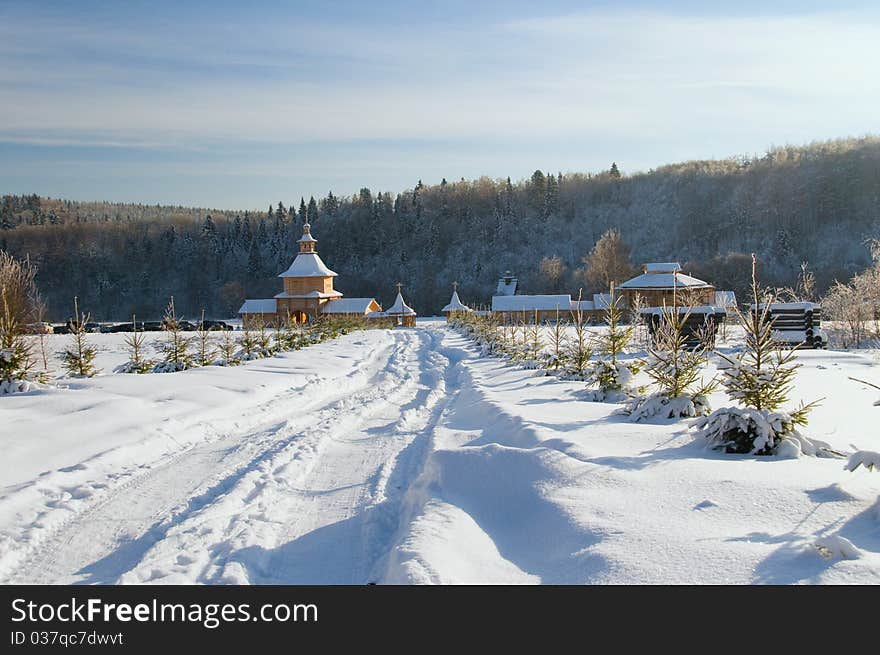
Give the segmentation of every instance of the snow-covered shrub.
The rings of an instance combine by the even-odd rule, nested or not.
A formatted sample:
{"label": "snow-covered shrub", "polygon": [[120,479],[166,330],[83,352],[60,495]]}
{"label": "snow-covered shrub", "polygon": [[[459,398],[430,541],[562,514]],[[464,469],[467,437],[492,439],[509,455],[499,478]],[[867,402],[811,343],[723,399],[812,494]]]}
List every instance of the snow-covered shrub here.
{"label": "snow-covered shrub", "polygon": [[621,402],[631,399],[639,390],[634,384],[634,379],[640,369],[639,362],[634,361],[630,362],[616,361],[603,359],[591,362],[587,368],[585,379],[588,390],[584,397],[587,400],[595,402]]}
{"label": "snow-covered shrub", "polygon": [[799,419],[781,411],[758,410],[751,408],[725,407],[717,410],[709,415],[698,418],[693,424],[698,436],[707,439],[712,447],[731,453],[745,453],[757,455],[777,455],[782,457],[795,458],[801,455],[820,456],[836,456],[826,443],[805,437],[798,432],[797,428]]}
{"label": "snow-covered shrub", "polygon": [[844,469],[852,472],[861,466],[870,471],[876,471],[880,472],[880,452],[860,450],[851,455]]}
{"label": "snow-covered shrub", "polygon": [[32,344],[23,333],[23,328],[17,317],[13,312],[7,300],[7,291],[3,287],[0,291],[0,334],[0,386],[0,393],[10,393],[23,390],[31,376],[31,372],[35,363]]}
{"label": "snow-covered shrub", "polygon": [[789,399],[796,370],[800,365],[794,361],[796,348],[782,349],[773,338],[770,311],[773,295],[759,293],[755,258],[753,254],[752,263],[752,293],[754,304],[751,311],[744,313],[734,308],[745,333],[745,347],[742,353],[734,357],[719,353],[728,365],[722,372],[722,384],[730,397],[739,402],[744,408],[723,408],[706,417],[693,422],[699,436],[708,440],[710,446],[731,453],[747,453],[757,455],[783,455],[787,456],[831,454],[826,444],[810,440],[799,433],[798,428],[806,425],[808,412],[818,403],[802,404],[793,411],[784,412],[780,409]]}
{"label": "snow-covered shrub", "polygon": [[704,395],[683,395],[676,397],[671,397],[661,391],[649,395],[636,398],[630,401],[618,412],[627,415],[634,421],[656,418],[666,419],[701,416],[707,414],[710,410],[708,401]]}
{"label": "snow-covered shrub", "polygon": [[656,417],[677,418],[701,416],[711,411],[707,397],[718,386],[717,378],[704,379],[702,372],[707,361],[706,346],[703,342],[693,346],[689,346],[685,326],[691,311],[687,308],[663,306],[655,329],[644,367],[645,372],[651,379],[656,389],[654,393],[634,399],[621,410],[635,421]]}
{"label": "snow-covered shrub", "polygon": [[28,260],[18,261],[0,250],[0,395],[30,390],[37,381],[46,381],[46,372],[34,373],[36,359],[32,340],[25,334],[26,326],[38,318],[43,306],[34,282],[36,270]]}
{"label": "snow-covered shrub", "polygon": [[599,402],[620,402],[633,396],[638,391],[633,386],[633,381],[640,368],[639,362],[621,362],[619,358],[629,344],[634,330],[634,326],[621,326],[623,311],[620,306],[620,298],[616,296],[612,283],[609,303],[605,310],[605,318],[606,328],[596,341],[601,358],[587,365],[585,380],[588,388],[587,399]]}
{"label": "snow-covered shrub", "polygon": [[166,309],[164,317],[164,324],[165,338],[157,343],[157,347],[161,354],[163,359],[154,367],[153,372],[160,373],[178,372],[191,368],[194,364],[193,357],[190,351],[192,338],[184,335],[181,328],[181,320],[176,315],[173,295]]}
{"label": "snow-covered shrub", "polygon": [[132,332],[126,335],[123,340],[129,355],[129,360],[117,367],[114,372],[142,374],[150,372],[156,364],[145,357],[146,341],[146,336],[144,331],[137,328],[136,315],[132,315]]}
{"label": "snow-covered shrub", "polygon": [[99,371],[93,363],[98,351],[88,342],[86,325],[89,321],[90,316],[79,312],[78,305],[78,299],[74,297],[74,318],[69,322],[72,344],[62,354],[62,364],[68,374],[89,377],[94,375]]}

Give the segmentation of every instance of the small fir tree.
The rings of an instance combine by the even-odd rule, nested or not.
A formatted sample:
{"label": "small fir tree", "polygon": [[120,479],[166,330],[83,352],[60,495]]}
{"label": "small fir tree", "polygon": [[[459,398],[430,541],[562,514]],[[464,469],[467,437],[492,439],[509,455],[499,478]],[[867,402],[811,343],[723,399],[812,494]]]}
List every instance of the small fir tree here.
{"label": "small fir tree", "polygon": [[549,331],[549,349],[545,357],[545,369],[554,371],[558,371],[565,363],[565,338],[567,322],[563,319],[557,306],[555,314],[555,320]]}
{"label": "small fir tree", "polygon": [[135,314],[132,317],[132,332],[126,335],[123,340],[129,355],[129,360],[117,369],[117,372],[143,374],[152,370],[156,363],[145,357],[146,345],[146,335],[143,329],[139,330]]}
{"label": "small fir tree", "polygon": [[248,319],[243,321],[242,327],[243,331],[240,341],[241,349],[241,359],[247,361],[259,358],[259,343],[253,329],[254,319]]}
{"label": "small fir tree", "polygon": [[540,367],[539,359],[544,346],[543,339],[541,333],[541,327],[537,310],[534,310],[533,321],[524,325],[524,334],[525,338],[524,351],[524,367],[533,369]]}
{"label": "small fir tree", "polygon": [[636,390],[631,388],[635,376],[641,369],[637,361],[621,362],[620,358],[631,340],[635,327],[631,325],[622,325],[624,311],[621,306],[621,298],[616,295],[613,282],[610,287],[609,300],[604,312],[606,327],[596,341],[602,358],[590,364],[586,380],[589,387],[595,387],[588,395],[588,399],[600,402],[615,402],[629,398]]}
{"label": "small fir tree", "polygon": [[659,313],[644,367],[645,372],[655,385],[657,392],[633,400],[623,411],[636,421],[657,416],[664,418],[692,417],[706,415],[710,410],[708,395],[717,388],[718,382],[715,376],[706,381],[701,374],[707,362],[707,350],[704,342],[690,343],[685,328],[691,312],[690,308],[670,307],[664,306]]}
{"label": "small fir tree", "polygon": [[62,364],[68,374],[89,377],[95,375],[98,371],[94,364],[97,351],[89,342],[86,336],[87,332],[86,324],[90,321],[90,315],[80,313],[78,307],[78,298],[74,296],[74,317],[69,323],[72,345],[62,353]]}
{"label": "small fir tree", "polygon": [[577,308],[571,311],[571,323],[572,333],[569,337],[566,352],[566,378],[571,379],[584,380],[587,374],[587,369],[593,353],[592,342],[588,329],[588,320],[581,308],[582,296],[582,290],[579,290]]}
{"label": "small fir tree", "polygon": [[32,345],[25,335],[21,322],[8,301],[6,288],[2,287],[0,291],[0,336],[0,394],[30,390],[29,379],[33,368],[35,364]]}
{"label": "small fir tree", "polygon": [[202,308],[201,319],[196,330],[195,343],[195,363],[199,366],[207,366],[214,363],[216,356],[216,351],[214,341],[211,337],[211,333],[205,322],[205,310]]}
{"label": "small fir tree", "polygon": [[232,330],[223,329],[217,347],[220,358],[219,363],[226,366],[232,366],[240,364],[240,360],[237,356],[239,345]]}
{"label": "small fir tree", "polygon": [[181,318],[176,315],[175,305],[173,295],[166,309],[163,320],[165,335],[165,340],[158,342],[158,347],[163,356],[163,361],[154,368],[155,372],[176,372],[185,370],[193,366],[193,358],[190,350],[192,339],[184,334],[181,324]]}
{"label": "small fir tree", "polygon": [[783,348],[774,340],[770,311],[774,298],[772,294],[759,292],[757,278],[757,260],[752,255],[752,307],[749,312],[735,311],[745,334],[745,347],[742,353],[734,357],[718,352],[727,365],[723,372],[722,383],[729,396],[741,404],[743,408],[729,407],[720,409],[694,423],[699,435],[707,439],[712,447],[732,453],[748,453],[758,455],[780,454],[786,456],[833,454],[826,445],[806,438],[799,433],[798,428],[806,426],[808,414],[820,401],[803,404],[793,411],[784,412],[780,409],[788,402],[799,363],[795,362],[796,348]]}

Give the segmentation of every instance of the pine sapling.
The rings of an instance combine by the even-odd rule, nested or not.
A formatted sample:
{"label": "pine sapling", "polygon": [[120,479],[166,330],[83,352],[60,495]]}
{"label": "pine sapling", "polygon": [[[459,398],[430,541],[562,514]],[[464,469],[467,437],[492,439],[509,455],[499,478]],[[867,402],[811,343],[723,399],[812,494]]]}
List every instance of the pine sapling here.
{"label": "pine sapling", "polygon": [[533,322],[525,325],[526,342],[524,352],[524,366],[527,368],[539,368],[539,358],[544,346],[543,340],[541,334],[541,327],[537,310],[534,310]]}
{"label": "pine sapling", "polygon": [[0,395],[20,391],[29,391],[31,372],[35,364],[32,345],[25,335],[22,323],[8,301],[6,288],[2,287],[0,291],[0,333]]}
{"label": "pine sapling", "polygon": [[795,359],[797,346],[783,349],[774,339],[770,310],[774,295],[760,293],[757,280],[757,260],[752,256],[752,297],[754,302],[749,312],[735,311],[745,334],[745,346],[742,353],[734,357],[718,352],[726,364],[722,374],[722,383],[729,396],[743,406],[722,408],[694,423],[699,435],[707,439],[712,447],[731,453],[747,453],[757,455],[781,455],[792,458],[801,455],[836,455],[825,444],[806,438],[799,433],[798,428],[806,426],[808,414],[820,401],[800,405],[797,409],[788,412],[780,411],[791,395],[796,372],[800,365]]}
{"label": "pine sapling", "polygon": [[557,371],[565,364],[565,338],[567,322],[563,319],[557,306],[555,314],[555,319],[549,331],[549,349],[545,357],[544,367],[548,370]]}
{"label": "pine sapling", "polygon": [[633,379],[640,369],[639,361],[621,361],[620,357],[628,346],[635,328],[633,325],[622,326],[623,315],[622,300],[615,293],[613,282],[610,289],[609,301],[604,312],[606,327],[596,341],[601,358],[589,364],[586,380],[588,387],[595,387],[586,395],[589,400],[601,402],[617,402],[630,398],[636,390],[632,388]]}
{"label": "pine sapling", "polygon": [[259,358],[259,345],[257,337],[253,330],[253,319],[245,319],[242,325],[242,335],[240,339],[241,351],[242,355],[241,359],[247,361]]}
{"label": "pine sapling", "polygon": [[129,360],[117,368],[117,372],[143,374],[151,371],[156,364],[147,358],[145,353],[146,349],[146,335],[143,329],[139,330],[135,314],[132,317],[132,332],[126,335],[123,340],[129,355]]}
{"label": "pine sapling", "polygon": [[86,325],[90,319],[90,315],[80,313],[78,307],[78,298],[74,296],[74,317],[69,324],[72,344],[62,354],[62,364],[68,374],[89,377],[94,375],[99,371],[93,364],[98,351],[88,342]]}
{"label": "pine sapling", "polygon": [[592,340],[588,330],[588,320],[581,308],[582,291],[579,291],[577,308],[571,311],[571,332],[569,336],[566,351],[566,378],[570,379],[585,380],[587,373],[587,368],[593,354]]}
{"label": "pine sapling", "polygon": [[190,352],[192,338],[184,335],[181,324],[181,320],[176,314],[173,295],[166,309],[163,322],[165,334],[164,340],[159,342],[158,347],[163,356],[163,361],[154,368],[155,372],[176,372],[185,370],[193,366],[193,358]]}
{"label": "pine sapling", "polygon": [[217,347],[222,365],[228,366],[232,366],[240,364],[240,360],[237,356],[239,345],[232,330],[223,329]]}
{"label": "pine sapling", "polygon": [[717,388],[718,382],[715,376],[706,381],[701,373],[708,360],[706,346],[702,342],[690,343],[685,328],[691,312],[690,308],[664,305],[657,316],[657,321],[644,369],[649,378],[653,381],[656,391],[650,395],[636,399],[623,410],[635,421],[654,417],[673,418],[702,416],[709,413],[708,395]]}
{"label": "pine sapling", "polygon": [[201,315],[201,319],[196,330],[195,343],[196,352],[194,360],[196,365],[201,366],[209,366],[215,361],[216,353],[214,341],[211,337],[211,331],[206,327],[205,318],[205,312],[202,308]]}

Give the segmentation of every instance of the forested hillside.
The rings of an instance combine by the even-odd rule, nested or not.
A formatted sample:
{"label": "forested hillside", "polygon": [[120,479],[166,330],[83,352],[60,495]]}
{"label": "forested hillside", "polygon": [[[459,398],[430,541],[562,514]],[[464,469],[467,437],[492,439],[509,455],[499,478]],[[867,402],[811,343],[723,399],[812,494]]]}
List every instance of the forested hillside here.
{"label": "forested hillside", "polygon": [[347,295],[374,296],[386,307],[394,297],[394,282],[403,281],[408,301],[422,314],[436,313],[449,299],[452,280],[458,280],[464,302],[488,303],[499,273],[509,268],[519,276],[522,292],[572,292],[584,285],[581,260],[607,228],[618,227],[636,262],[677,259],[690,272],[722,287],[743,291],[749,273],[747,253],[758,252],[765,284],[793,284],[803,260],[814,270],[820,290],[870,265],[867,238],[880,237],[880,138],[871,137],[772,149],[763,157],[680,163],[627,177],[612,170],[598,174],[536,172],[522,181],[482,179],[422,185],[397,193],[361,189],[357,194],[292,203],[290,210],[275,198],[268,211],[244,212],[94,202],[82,203],[28,196],[4,196],[0,210],[0,247],[17,257],[29,257],[38,267],[38,282],[55,320],[67,317],[74,294],[95,319],[122,319],[134,312],[143,317],[157,317],[172,294],[179,309],[192,318],[202,307],[212,316],[231,316],[243,297],[270,297],[281,288],[276,276],[292,261],[304,218],[310,219],[322,259],[339,274],[336,287]]}

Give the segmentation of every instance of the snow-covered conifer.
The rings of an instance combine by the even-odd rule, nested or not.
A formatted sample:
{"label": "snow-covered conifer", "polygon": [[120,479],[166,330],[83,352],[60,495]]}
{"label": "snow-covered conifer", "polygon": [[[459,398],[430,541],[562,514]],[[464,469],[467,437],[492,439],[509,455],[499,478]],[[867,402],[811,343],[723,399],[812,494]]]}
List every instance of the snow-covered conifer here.
{"label": "snow-covered conifer", "polygon": [[129,360],[118,367],[115,371],[123,373],[134,373],[141,374],[149,372],[155,366],[154,362],[150,360],[145,356],[146,344],[146,336],[144,330],[138,330],[136,315],[132,315],[132,332],[126,335],[123,340],[129,355]]}
{"label": "snow-covered conifer", "polygon": [[196,365],[201,366],[206,366],[211,365],[215,361],[216,355],[215,345],[210,332],[205,323],[205,312],[202,308],[201,319],[196,330],[195,343],[195,353],[194,360]]}
{"label": "snow-covered conifer", "polygon": [[239,346],[232,330],[223,329],[217,347],[220,358],[217,363],[226,366],[231,366],[240,364],[240,360],[237,355]]}
{"label": "snow-covered conifer", "polygon": [[711,446],[732,453],[746,453],[758,455],[777,454],[792,457],[803,455],[831,454],[822,444],[802,436],[797,429],[806,425],[808,413],[817,405],[818,401],[800,405],[797,409],[786,412],[780,410],[789,400],[796,372],[800,365],[795,360],[796,348],[783,348],[774,340],[770,312],[773,294],[759,292],[757,277],[757,260],[752,255],[752,309],[747,312],[735,309],[745,334],[745,347],[742,353],[734,357],[718,353],[726,363],[722,376],[722,383],[729,396],[744,406],[721,408],[693,423],[699,435],[708,440]]}
{"label": "snow-covered conifer", "polygon": [[621,361],[620,356],[625,350],[631,339],[635,328],[632,324],[625,326],[621,324],[623,313],[620,297],[615,294],[614,284],[611,283],[609,301],[604,313],[606,326],[595,342],[602,357],[588,364],[586,380],[587,386],[591,389],[587,395],[588,399],[599,402],[618,402],[629,398],[637,391],[633,386],[633,379],[640,369],[640,363],[636,361]]}
{"label": "snow-covered conifer", "polygon": [[571,379],[584,380],[587,374],[587,368],[593,353],[592,340],[587,327],[589,321],[581,309],[582,291],[579,291],[577,309],[571,311],[571,332],[569,336],[566,351],[566,370],[565,377]]}
{"label": "snow-covered conifer", "polygon": [[6,287],[1,287],[0,292],[0,394],[29,390],[30,386],[31,371],[35,364],[32,345],[24,333],[23,326],[19,317],[13,309],[7,297]]}
{"label": "snow-covered conifer", "polygon": [[652,380],[656,390],[653,394],[634,399],[622,411],[636,421],[657,416],[664,418],[675,418],[700,416],[708,413],[710,409],[707,397],[718,385],[716,377],[705,381],[702,372],[707,360],[705,343],[689,344],[685,326],[690,315],[690,308],[665,305],[660,311],[648,350],[648,356],[644,364],[644,371]]}
{"label": "snow-covered conifer", "polygon": [[78,307],[78,298],[74,296],[74,317],[70,322],[70,331],[72,338],[72,345],[62,353],[62,363],[68,374],[89,377],[95,375],[98,371],[94,364],[97,351],[89,342],[86,336],[87,332],[86,324],[90,321],[90,315],[80,313]]}
{"label": "snow-covered conifer", "polygon": [[554,321],[549,330],[549,348],[544,357],[544,366],[546,370],[558,371],[565,363],[565,341],[566,327],[567,323],[560,313],[559,308],[557,307]]}
{"label": "snow-covered conifer", "polygon": [[173,295],[166,308],[163,321],[164,325],[165,339],[156,344],[163,357],[163,361],[155,366],[154,371],[162,373],[182,371],[192,367],[194,358],[190,352],[192,338],[184,335],[181,325],[181,320],[176,314]]}

